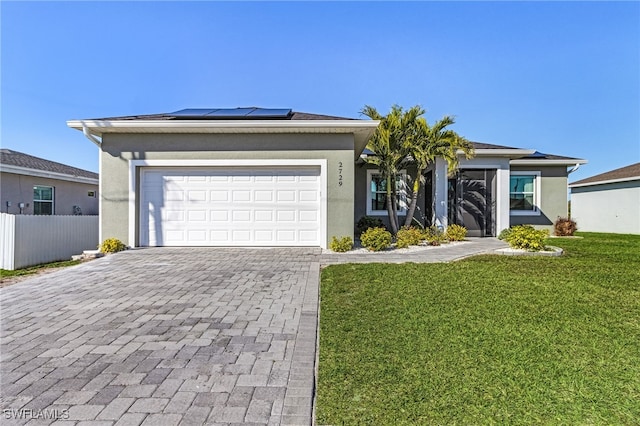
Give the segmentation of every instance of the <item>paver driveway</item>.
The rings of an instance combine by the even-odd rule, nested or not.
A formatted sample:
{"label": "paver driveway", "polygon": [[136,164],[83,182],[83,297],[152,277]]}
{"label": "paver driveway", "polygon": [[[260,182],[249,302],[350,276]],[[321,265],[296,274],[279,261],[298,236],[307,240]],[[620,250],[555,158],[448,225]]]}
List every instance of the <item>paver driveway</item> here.
{"label": "paver driveway", "polygon": [[1,365],[2,424],[150,425],[255,423],[260,424],[310,424],[312,415],[318,299],[319,249],[152,248],[124,252],[0,289],[2,329]]}

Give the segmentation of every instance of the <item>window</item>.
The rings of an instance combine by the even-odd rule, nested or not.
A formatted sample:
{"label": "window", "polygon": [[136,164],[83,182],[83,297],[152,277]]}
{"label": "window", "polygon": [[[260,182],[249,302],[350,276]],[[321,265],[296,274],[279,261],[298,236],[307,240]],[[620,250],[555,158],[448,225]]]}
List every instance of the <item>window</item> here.
{"label": "window", "polygon": [[34,186],[34,215],[53,215],[54,209],[54,188],[49,186]]}
{"label": "window", "polygon": [[540,172],[512,172],[510,178],[510,210],[512,215],[539,215],[539,210],[538,202],[540,179]]}
{"label": "window", "polygon": [[[376,170],[367,170],[367,215],[387,215],[386,179]],[[405,214],[407,209],[406,200],[406,191],[405,187],[406,179],[406,172],[402,171],[396,175],[397,207],[398,214]]]}

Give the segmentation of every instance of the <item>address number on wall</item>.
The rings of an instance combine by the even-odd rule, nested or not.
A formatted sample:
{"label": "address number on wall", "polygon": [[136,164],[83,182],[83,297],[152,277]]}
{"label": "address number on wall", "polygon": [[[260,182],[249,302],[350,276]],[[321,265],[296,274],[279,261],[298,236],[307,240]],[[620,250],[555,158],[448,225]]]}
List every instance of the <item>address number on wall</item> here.
{"label": "address number on wall", "polygon": [[343,168],[343,164],[342,162],[338,162],[338,186],[343,186],[343,174],[342,176]]}

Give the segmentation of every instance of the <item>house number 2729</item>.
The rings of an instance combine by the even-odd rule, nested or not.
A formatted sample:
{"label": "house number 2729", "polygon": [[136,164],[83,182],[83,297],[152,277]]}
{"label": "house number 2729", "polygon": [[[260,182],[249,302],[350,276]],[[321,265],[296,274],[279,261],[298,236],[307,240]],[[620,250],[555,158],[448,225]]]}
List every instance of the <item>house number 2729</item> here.
{"label": "house number 2729", "polygon": [[343,177],[342,173],[343,169],[343,164],[342,162],[338,162],[338,186],[343,186]]}

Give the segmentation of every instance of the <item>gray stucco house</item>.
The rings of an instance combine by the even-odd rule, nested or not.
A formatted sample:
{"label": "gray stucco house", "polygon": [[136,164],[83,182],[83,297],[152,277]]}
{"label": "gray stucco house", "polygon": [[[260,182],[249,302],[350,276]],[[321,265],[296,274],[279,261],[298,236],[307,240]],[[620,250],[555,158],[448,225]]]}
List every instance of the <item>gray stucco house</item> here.
{"label": "gray stucco house", "polygon": [[571,191],[572,217],[577,223],[580,230],[594,232],[606,232],[628,234],[640,234],[640,163],[636,163],[612,170],[571,183],[569,187]]}
{"label": "gray stucco house", "polygon": [[58,215],[72,215],[76,214],[97,215],[99,203],[98,198],[98,174],[93,172],[44,159],[13,150],[2,148],[0,152],[0,177],[1,211],[5,213],[15,214]]}
{"label": "gray stucco house", "polygon": [[[327,246],[332,236],[354,236],[354,223],[364,215],[385,217],[380,178],[375,169],[364,161],[366,144],[379,123],[375,121],[296,112],[289,109],[235,108],[234,109],[184,109],[173,113],[69,121],[67,126],[81,131],[100,148],[100,193],[101,239],[115,237],[132,246]],[[437,161],[427,174],[427,185],[420,197],[417,218],[422,224],[444,226],[453,222],[467,226],[470,235],[492,236],[512,224],[525,223],[550,227],[557,216],[567,215],[567,167],[585,163],[580,159],[542,154],[532,150],[476,143],[476,158],[462,161],[458,177],[448,178],[444,161]],[[412,178],[412,170],[407,169],[400,176]]]}

